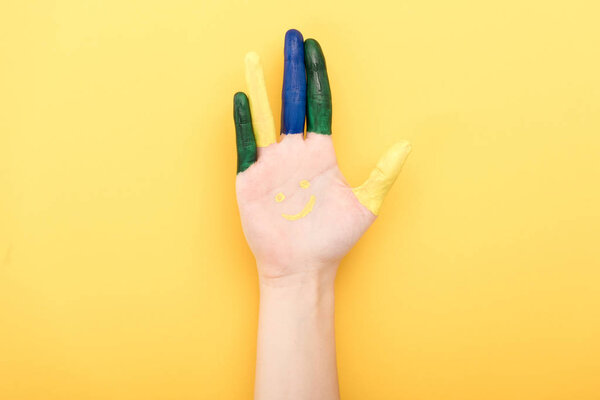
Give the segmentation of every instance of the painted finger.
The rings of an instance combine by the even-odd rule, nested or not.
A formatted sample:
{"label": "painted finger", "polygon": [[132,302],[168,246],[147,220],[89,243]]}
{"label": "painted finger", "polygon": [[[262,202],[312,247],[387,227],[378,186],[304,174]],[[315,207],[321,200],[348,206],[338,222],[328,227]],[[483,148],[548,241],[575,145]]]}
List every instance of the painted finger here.
{"label": "painted finger", "polygon": [[253,164],[257,159],[257,154],[256,143],[253,131],[249,102],[247,97],[243,92],[239,92],[234,95],[234,119],[236,134],[237,158],[237,173],[243,172]]}
{"label": "painted finger", "polygon": [[251,52],[246,55],[245,61],[246,65],[246,79],[249,92],[250,104],[252,119],[257,147],[265,147],[276,142],[276,137],[273,117],[269,103],[265,84],[263,72],[259,57],[255,52]]}
{"label": "painted finger", "polygon": [[282,95],[281,124],[281,133],[286,134],[304,134],[304,129],[306,106],[306,76],[304,58],[304,43],[302,34],[295,29],[287,30],[285,37],[284,52],[284,71]]}
{"label": "painted finger", "polygon": [[382,203],[384,199],[400,172],[401,168],[411,149],[409,142],[403,141],[395,144],[385,152],[379,161],[367,180],[360,186],[353,189],[353,191],[361,204],[362,204],[374,214],[378,215]]}
{"label": "painted finger", "polygon": [[306,73],[307,73],[307,132],[312,132],[327,135],[331,135],[332,108],[331,94],[324,55],[319,44],[315,39],[307,39],[304,44]]}

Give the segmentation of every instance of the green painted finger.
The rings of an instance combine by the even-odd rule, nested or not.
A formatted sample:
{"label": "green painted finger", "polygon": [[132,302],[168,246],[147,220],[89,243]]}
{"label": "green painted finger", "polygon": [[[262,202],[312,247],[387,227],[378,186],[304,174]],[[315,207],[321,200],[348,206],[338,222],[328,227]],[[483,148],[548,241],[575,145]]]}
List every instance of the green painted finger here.
{"label": "green painted finger", "polygon": [[331,94],[324,55],[318,42],[313,39],[307,39],[304,44],[305,58],[305,63],[307,78],[307,111],[306,115],[307,121],[307,132],[311,132],[328,135],[331,135],[332,108]]}
{"label": "green painted finger", "polygon": [[250,108],[247,96],[243,92],[239,92],[234,95],[234,118],[236,134],[237,156],[237,173],[243,172],[253,164],[257,159],[257,154],[256,143],[253,131]]}

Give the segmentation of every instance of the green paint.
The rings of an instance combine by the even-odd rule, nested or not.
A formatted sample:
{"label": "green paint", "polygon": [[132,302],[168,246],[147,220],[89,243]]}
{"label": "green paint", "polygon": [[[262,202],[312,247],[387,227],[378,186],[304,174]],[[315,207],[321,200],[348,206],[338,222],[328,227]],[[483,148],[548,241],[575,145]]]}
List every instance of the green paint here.
{"label": "green paint", "polygon": [[304,44],[305,58],[305,63],[307,78],[307,132],[313,132],[327,135],[331,135],[332,107],[331,94],[324,55],[318,42],[313,39],[307,39]]}
{"label": "green paint", "polygon": [[251,116],[248,98],[245,93],[239,92],[234,95],[234,118],[236,134],[237,156],[237,173],[243,172],[253,164],[257,159],[257,153],[255,137],[253,132]]}

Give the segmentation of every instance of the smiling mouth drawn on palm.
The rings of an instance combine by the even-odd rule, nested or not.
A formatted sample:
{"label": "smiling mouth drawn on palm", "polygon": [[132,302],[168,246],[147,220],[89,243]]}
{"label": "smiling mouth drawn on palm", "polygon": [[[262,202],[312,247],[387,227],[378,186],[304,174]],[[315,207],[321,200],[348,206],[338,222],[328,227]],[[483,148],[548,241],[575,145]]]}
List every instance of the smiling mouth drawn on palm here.
{"label": "smiling mouth drawn on palm", "polygon": [[[313,209],[316,199],[314,195],[311,195],[308,201],[303,208],[299,213],[290,215],[291,214],[281,214],[283,218],[292,221],[300,219],[304,217],[310,213]],[[275,202],[281,202],[285,199],[285,195],[280,191],[275,197]],[[303,189],[309,188],[310,184],[307,180],[301,180],[299,186]]]}

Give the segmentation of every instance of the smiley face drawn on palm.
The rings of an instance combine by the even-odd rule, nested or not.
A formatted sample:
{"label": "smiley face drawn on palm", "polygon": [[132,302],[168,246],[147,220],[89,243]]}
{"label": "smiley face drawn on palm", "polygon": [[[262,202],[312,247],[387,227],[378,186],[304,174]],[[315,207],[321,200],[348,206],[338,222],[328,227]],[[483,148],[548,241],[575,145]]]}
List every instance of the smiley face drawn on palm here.
{"label": "smiley face drawn on palm", "polygon": [[[234,115],[238,156],[238,173],[236,181],[236,190],[243,230],[258,263],[268,270],[258,271],[264,276],[281,276],[298,272],[287,270],[286,265],[325,265],[338,262],[350,249],[375,219],[384,196],[397,176],[410,148],[407,142],[397,143],[383,156],[367,181],[356,189],[350,187],[339,170],[331,137],[331,98],[324,56],[318,43],[311,38],[304,42],[299,31],[291,30],[286,33],[281,138],[277,144],[273,118],[268,101],[259,59],[255,53],[249,53],[246,58],[246,75],[251,101],[241,91],[234,96]],[[307,124],[307,133],[304,139],[305,113]],[[264,265],[278,266],[270,269]]]}
{"label": "smiley face drawn on palm", "polygon": [[[300,212],[295,214],[289,214],[281,213],[282,217],[290,221],[294,221],[303,218],[309,214],[313,209],[316,199],[314,195],[311,195],[308,201],[304,206]],[[306,180],[299,181],[299,187],[303,189],[308,189],[310,186],[310,182]],[[285,197],[284,193],[280,192],[275,196],[275,202],[280,202],[284,201],[286,197]]]}

